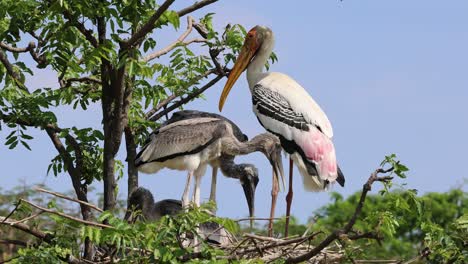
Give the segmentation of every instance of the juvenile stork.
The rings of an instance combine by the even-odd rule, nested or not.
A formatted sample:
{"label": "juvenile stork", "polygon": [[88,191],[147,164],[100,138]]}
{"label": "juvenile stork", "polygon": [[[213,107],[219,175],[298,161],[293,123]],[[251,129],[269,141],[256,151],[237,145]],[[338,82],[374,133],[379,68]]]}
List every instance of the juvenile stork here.
{"label": "juvenile stork", "polygon": [[286,199],[287,204],[285,236],[288,236],[288,225],[293,194],[292,187],[292,166],[293,160],[302,175],[305,189],[311,191],[321,191],[325,189],[336,181],[343,187],[346,179],[337,165],[334,146],[331,140],[333,133],[332,127],[327,117],[320,107],[312,98],[303,87],[287,75],[276,72],[263,72],[263,68],[271,54],[274,44],[273,32],[268,27],[256,26],[248,32],[241,50],[220,97],[219,110],[221,111],[231,89],[242,72],[247,68],[247,80],[252,95],[253,111],[262,126],[268,131],[278,136],[284,149],[290,156],[289,189]]}
{"label": "juvenile stork", "polygon": [[[159,220],[161,218],[167,215],[174,216],[182,211],[182,205],[181,200],[167,199],[155,202],[152,193],[148,190],[142,187],[139,187],[130,194],[127,205],[127,210],[124,219],[131,223],[141,219],[141,220],[150,222]],[[208,242],[223,245],[227,245],[232,243],[233,239],[232,235],[219,224],[212,222],[205,222],[200,225],[199,231],[199,235]],[[138,210],[142,213],[140,215],[136,214]]]}
{"label": "juvenile stork", "polygon": [[209,117],[200,117],[181,120],[163,126],[151,134],[149,139],[137,155],[135,163],[139,171],[146,173],[154,173],[163,168],[189,171],[182,199],[183,206],[187,206],[189,202],[188,198],[191,179],[195,174],[195,189],[193,193],[193,201],[198,207],[200,203],[200,181],[205,172],[207,164],[220,167],[222,171],[230,177],[239,179],[243,188],[249,208],[250,217],[254,216],[254,196],[256,184],[258,180],[257,171],[253,165],[247,164],[236,165],[233,161],[233,156],[249,154],[255,151],[259,151],[266,155],[277,175],[282,176],[281,146],[278,138],[272,134],[266,133],[256,136],[252,140],[244,142],[239,141],[235,135],[232,124],[224,119]]}
{"label": "juvenile stork", "polygon": [[[250,185],[250,190],[255,190],[259,180],[257,170],[255,166],[251,164],[240,164],[238,165],[234,163],[234,156],[228,155],[222,155],[220,158],[209,163],[212,167],[212,173],[211,188],[209,200],[216,203],[216,196],[217,174],[218,168],[222,168],[223,175],[227,177],[239,179],[240,175],[245,175],[241,182],[244,185]],[[248,141],[248,138],[235,123],[223,116],[215,113],[193,110],[181,110],[183,111],[174,112],[171,117],[163,125],[167,125],[178,121],[195,118],[200,118],[207,117],[218,118],[229,122],[233,130],[233,134],[240,142],[244,142]],[[254,204],[249,205],[249,214],[253,216]],[[253,176],[246,172],[247,168],[252,168]],[[248,190],[244,187],[244,191]],[[247,193],[244,194],[248,197]]]}

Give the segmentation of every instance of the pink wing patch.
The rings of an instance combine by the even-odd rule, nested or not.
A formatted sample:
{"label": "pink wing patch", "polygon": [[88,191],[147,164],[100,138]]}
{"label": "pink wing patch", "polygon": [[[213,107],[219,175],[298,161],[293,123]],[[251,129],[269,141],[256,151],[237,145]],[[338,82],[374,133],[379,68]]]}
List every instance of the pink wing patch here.
{"label": "pink wing patch", "polygon": [[314,127],[308,126],[311,128],[308,132],[304,131],[301,133],[300,140],[296,141],[302,149],[309,160],[315,163],[319,174],[320,178],[325,180],[326,179],[332,182],[336,179],[337,175],[337,167],[335,151],[334,146],[331,140],[324,134]]}

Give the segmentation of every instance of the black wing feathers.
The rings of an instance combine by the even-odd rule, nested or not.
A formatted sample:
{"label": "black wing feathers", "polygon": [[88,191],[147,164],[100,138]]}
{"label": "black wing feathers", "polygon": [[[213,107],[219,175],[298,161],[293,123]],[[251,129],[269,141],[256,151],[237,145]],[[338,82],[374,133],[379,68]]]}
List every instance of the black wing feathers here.
{"label": "black wing feathers", "polygon": [[257,83],[253,90],[253,97],[252,95],[253,104],[257,109],[260,113],[278,121],[286,124],[289,126],[305,131],[309,131],[308,124],[303,115],[294,111],[286,99],[278,93],[265,88]]}

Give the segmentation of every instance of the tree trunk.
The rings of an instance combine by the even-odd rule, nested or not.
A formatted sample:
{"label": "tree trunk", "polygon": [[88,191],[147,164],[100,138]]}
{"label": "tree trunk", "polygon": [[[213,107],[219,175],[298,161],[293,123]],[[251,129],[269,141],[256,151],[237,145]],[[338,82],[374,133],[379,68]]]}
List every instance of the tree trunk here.
{"label": "tree trunk", "polygon": [[134,163],[136,156],[136,146],[135,137],[130,127],[126,126],[125,128],[125,132],[126,148],[127,154],[128,176],[128,198],[132,192],[136,189],[138,188],[138,171]]}

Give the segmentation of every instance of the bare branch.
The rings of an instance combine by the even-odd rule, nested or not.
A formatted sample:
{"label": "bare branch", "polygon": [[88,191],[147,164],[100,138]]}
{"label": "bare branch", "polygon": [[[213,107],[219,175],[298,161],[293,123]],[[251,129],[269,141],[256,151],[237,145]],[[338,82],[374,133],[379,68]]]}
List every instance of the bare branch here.
{"label": "bare branch", "polygon": [[39,187],[38,187],[33,188],[37,191],[47,193],[55,196],[61,198],[71,201],[86,205],[87,206],[97,211],[102,212],[103,212],[103,210],[95,205],[94,205],[90,203],[86,202],[73,198],[69,197],[59,193],[50,191]]}
{"label": "bare branch", "polygon": [[148,119],[160,109],[166,106],[171,102],[178,97],[178,94],[175,93],[171,95],[158,103],[158,105],[149,111],[145,114],[145,118]]}
{"label": "bare branch", "polygon": [[350,232],[362,210],[367,194],[371,189],[372,184],[376,181],[388,182],[393,177],[386,176],[382,177],[378,177],[378,174],[383,173],[387,173],[393,170],[393,166],[389,169],[385,170],[380,168],[373,172],[367,181],[363,186],[362,192],[357,206],[353,215],[346,225],[341,229],[336,230],[329,235],[320,243],[318,245],[308,252],[299,256],[286,259],[286,263],[297,263],[305,261],[317,255],[326,247],[335,240],[340,238],[341,236],[349,233]]}
{"label": "bare branch", "polygon": [[22,83],[20,81],[20,77],[19,73],[14,70],[14,68],[13,64],[11,64],[5,52],[1,49],[0,50],[0,61],[4,66],[6,68],[7,72],[15,82],[20,89],[26,90],[26,89]]}
{"label": "bare branch", "polygon": [[132,46],[134,45],[142,39],[147,34],[153,29],[156,22],[161,16],[170,6],[175,0],[166,0],[156,11],[144,25],[140,28],[127,40],[123,42],[123,46],[127,48]]}
{"label": "bare branch", "polygon": [[104,228],[114,228],[112,226],[100,223],[93,222],[91,221],[83,220],[79,218],[74,217],[61,212],[56,211],[46,208],[40,206],[26,200],[22,199],[19,200],[22,202],[24,202],[34,207],[47,213],[49,213],[57,215],[67,219],[75,221],[86,225],[99,227]]}
{"label": "bare branch", "polygon": [[143,58],[143,61],[147,62],[166,54],[175,48],[180,45],[188,45],[195,42],[199,43],[201,42],[205,42],[205,40],[203,39],[197,38],[184,42],[184,41],[191,32],[193,28],[193,24],[194,20],[191,16],[187,16],[187,28],[185,32],[176,40],[164,48],[158,51],[156,51],[148,55]]}
{"label": "bare branch", "polygon": [[198,23],[194,23],[193,27],[194,27],[197,32],[204,38],[206,39],[208,36],[208,31],[205,27],[204,25]]}
{"label": "bare branch", "polygon": [[191,93],[184,98],[183,98],[179,101],[166,108],[150,118],[151,121],[155,121],[160,119],[160,118],[181,106],[185,104],[191,100],[195,98],[211,87],[224,77],[225,76],[219,75],[213,79],[205,85],[199,89]]}
{"label": "bare branch", "polygon": [[8,51],[18,53],[22,53],[27,52],[34,49],[36,46],[37,45],[33,42],[29,42],[28,46],[23,48],[19,48],[11,46],[3,42],[0,42],[0,47]]}
{"label": "bare branch", "polygon": [[217,58],[217,57],[222,50],[216,49],[211,49],[210,47],[209,52],[210,56],[213,62],[214,63],[217,70],[217,73],[220,75],[226,75],[225,69],[221,65]]}
{"label": "bare branch", "polygon": [[94,36],[93,35],[93,31],[91,30],[86,29],[85,25],[84,24],[80,22],[75,20],[73,16],[68,10],[64,10],[63,13],[64,17],[76,28],[80,31],[91,44],[94,48],[98,47],[98,42]]}
{"label": "bare branch", "polygon": [[66,79],[65,82],[66,83],[65,86],[66,87],[70,86],[72,82],[76,82],[91,83],[102,84],[101,80],[90,76],[83,76],[85,77],[70,78]]}
{"label": "bare branch", "polygon": [[6,219],[5,217],[1,216],[0,217],[0,224],[3,224],[8,225],[27,233],[32,235],[40,239],[50,243],[52,239],[52,236],[41,231],[33,228],[23,223],[13,223],[17,221],[13,219]]}
{"label": "bare branch", "polygon": [[44,212],[40,212],[36,213],[31,215],[31,216],[18,220],[17,221],[12,223],[12,225],[20,223],[23,223],[36,217],[43,213]]}
{"label": "bare branch", "polygon": [[164,48],[160,50],[155,52],[148,55],[143,58],[143,61],[147,62],[160,57],[168,53],[178,46],[183,45],[185,46],[190,44],[193,43],[204,43],[207,41],[204,39],[199,38],[195,38],[187,41],[178,41],[178,40],[172,43]]}
{"label": "bare branch", "polygon": [[27,243],[23,241],[19,240],[9,239],[0,239],[0,244],[11,244],[15,245],[22,246],[26,247],[27,245]]}
{"label": "bare branch", "polygon": [[[162,108],[166,107],[167,105],[181,95],[177,93],[174,93],[160,102],[159,101],[158,105],[153,108],[145,114],[145,118],[154,121],[151,117],[153,115],[159,110]],[[212,69],[207,71],[203,74],[194,79],[190,85],[188,86],[190,86],[202,79],[214,73],[216,73],[216,69]],[[170,111],[166,113],[166,114],[170,112]],[[165,114],[161,116],[161,117],[165,115]]]}
{"label": "bare branch", "polygon": [[259,218],[253,217],[250,217],[246,218],[242,218],[234,220],[236,222],[247,221],[254,220],[258,221],[256,220],[265,221],[270,221],[270,219],[275,220],[280,220],[283,218]]}
{"label": "bare branch", "polygon": [[180,17],[181,17],[189,13],[193,12],[197,10],[213,3],[217,2],[219,0],[204,0],[197,2],[192,5],[182,9],[177,12],[179,16]]}

